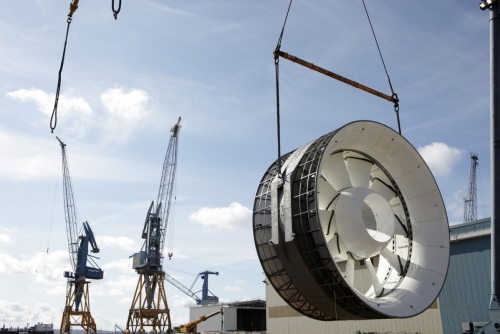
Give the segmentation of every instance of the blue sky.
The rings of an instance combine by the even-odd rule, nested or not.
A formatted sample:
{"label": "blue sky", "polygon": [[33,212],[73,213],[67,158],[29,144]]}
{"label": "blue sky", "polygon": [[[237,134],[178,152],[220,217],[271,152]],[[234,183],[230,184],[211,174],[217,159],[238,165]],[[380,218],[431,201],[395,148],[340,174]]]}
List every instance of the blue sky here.
{"label": "blue sky", "polygon": [[[210,276],[210,290],[225,301],[265,298],[262,270],[255,253],[251,228],[251,212],[258,181],[277,155],[273,53],[289,1],[238,1],[218,0],[196,1],[125,1],[115,22],[108,1],[81,1],[71,25],[62,82],[58,126],[52,135],[49,126],[65,32],[69,1],[33,0],[28,4],[10,0],[0,2],[0,256],[1,289],[0,319],[13,326],[39,321],[59,323],[64,302],[65,281],[61,272],[69,270],[62,196],[61,153],[55,134],[66,143],[79,221],[90,222],[101,249],[99,265],[105,270],[105,280],[91,283],[91,308],[99,329],[113,329],[114,324],[124,326],[138,277],[130,268],[130,255],[141,249],[141,229],[150,201],[156,197],[171,126],[182,116],[175,207],[170,218],[175,227],[172,261],[165,260],[167,272],[189,287],[199,271],[219,271],[219,277]],[[446,0],[435,2],[366,1],[395,91],[400,95],[402,134],[420,151],[432,170],[443,195],[451,224],[463,222],[462,198],[466,195],[470,163],[469,152],[479,153],[479,217],[490,216],[489,157],[489,41],[488,14],[479,10],[477,2]],[[282,50],[383,92],[390,92],[361,1],[294,1],[282,44]],[[398,127],[391,104],[282,59],[280,65],[282,152],[286,152],[352,121],[366,119]],[[187,321],[192,301],[173,286],[166,287],[174,325]]]}

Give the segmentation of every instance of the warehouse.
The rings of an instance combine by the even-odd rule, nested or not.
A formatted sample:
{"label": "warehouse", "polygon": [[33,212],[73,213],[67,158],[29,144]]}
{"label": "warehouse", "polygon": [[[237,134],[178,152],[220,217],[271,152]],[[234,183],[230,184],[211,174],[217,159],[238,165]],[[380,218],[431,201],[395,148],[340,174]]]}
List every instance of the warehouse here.
{"label": "warehouse", "polygon": [[210,332],[223,330],[227,332],[233,331],[244,332],[264,332],[266,329],[266,302],[261,300],[253,300],[251,301],[244,301],[232,303],[192,307],[190,310],[190,321],[192,321],[223,308],[223,318],[218,314],[205,321],[198,324],[197,329],[198,332]]}

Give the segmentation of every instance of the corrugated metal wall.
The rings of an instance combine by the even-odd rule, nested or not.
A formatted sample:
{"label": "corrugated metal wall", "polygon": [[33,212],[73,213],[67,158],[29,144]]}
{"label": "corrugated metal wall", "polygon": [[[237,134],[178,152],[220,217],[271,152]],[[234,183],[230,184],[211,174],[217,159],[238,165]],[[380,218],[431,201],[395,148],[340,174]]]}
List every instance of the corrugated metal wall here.
{"label": "corrugated metal wall", "polygon": [[408,333],[435,334],[441,334],[442,330],[441,317],[437,303],[433,304],[430,309],[415,317],[407,319],[374,320],[326,322],[313,320],[301,315],[286,304],[270,285],[266,286],[267,306],[267,334],[301,334],[305,333],[324,334],[338,333],[347,334],[353,334],[358,330],[365,332],[381,332]]}
{"label": "corrugated metal wall", "polygon": [[[489,321],[489,302],[491,291],[490,276],[491,264],[490,235],[486,236],[463,240],[451,243],[450,257],[450,264],[447,279],[439,298],[444,334],[452,334],[461,333],[461,322],[476,322]],[[452,228],[452,241],[454,233]]]}

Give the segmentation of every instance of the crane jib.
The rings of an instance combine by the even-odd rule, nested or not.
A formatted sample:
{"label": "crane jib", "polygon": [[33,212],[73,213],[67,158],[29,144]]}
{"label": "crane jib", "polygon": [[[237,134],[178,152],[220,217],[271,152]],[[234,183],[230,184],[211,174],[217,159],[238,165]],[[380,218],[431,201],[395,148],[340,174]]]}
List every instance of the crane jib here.
{"label": "crane jib", "polygon": [[[69,255],[72,268],[72,272],[65,272],[64,277],[72,279],[86,278],[93,279],[103,279],[103,272],[92,259],[89,258],[89,251],[93,253],[99,253],[99,249],[96,242],[93,232],[88,222],[83,222],[83,234],[78,237],[77,228],[77,224],[76,209],[66,153],[66,145],[56,136],[60,144],[62,151],[63,190],[64,207],[67,233]],[[92,248],[89,250],[89,243]],[[89,260],[91,265],[88,265]]]}

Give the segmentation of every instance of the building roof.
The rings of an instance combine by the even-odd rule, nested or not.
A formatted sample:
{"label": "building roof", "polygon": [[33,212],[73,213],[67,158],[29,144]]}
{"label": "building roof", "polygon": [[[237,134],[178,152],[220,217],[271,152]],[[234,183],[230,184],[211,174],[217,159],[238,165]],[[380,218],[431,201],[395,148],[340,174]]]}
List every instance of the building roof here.
{"label": "building roof", "polygon": [[486,218],[471,222],[460,224],[450,226],[450,242],[467,239],[480,237],[490,235],[491,231],[491,218]]}
{"label": "building roof", "polygon": [[242,308],[240,307],[257,308],[265,308],[266,306],[266,302],[262,300],[258,299],[259,300],[243,301],[232,303],[228,303],[227,305],[231,307],[235,307]]}

